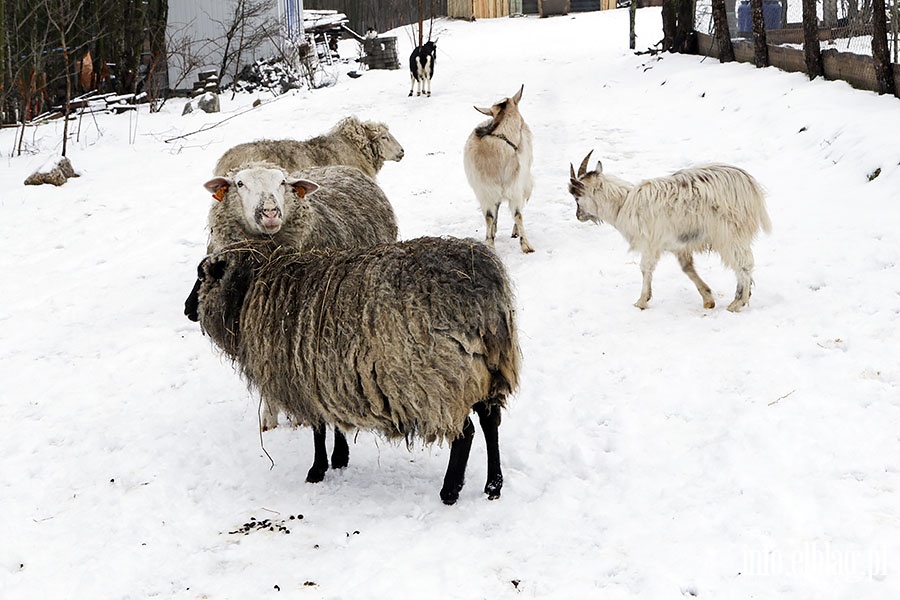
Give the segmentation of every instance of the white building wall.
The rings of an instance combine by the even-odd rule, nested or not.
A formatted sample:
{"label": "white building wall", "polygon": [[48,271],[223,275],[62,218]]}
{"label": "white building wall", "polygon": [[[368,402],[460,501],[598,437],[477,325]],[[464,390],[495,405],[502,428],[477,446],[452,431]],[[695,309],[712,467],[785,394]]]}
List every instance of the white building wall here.
{"label": "white building wall", "polygon": [[[167,34],[169,88],[179,90],[190,90],[197,79],[197,74],[203,70],[219,70],[224,50],[226,26],[233,20],[235,0],[169,0]],[[291,38],[302,34],[302,21],[303,5],[302,0],[273,0],[272,17],[282,24],[281,34]],[[245,64],[278,54],[279,50],[273,43],[266,42],[248,55],[242,56],[241,61]],[[184,56],[188,51],[194,56],[202,59],[198,65],[191,66]],[[232,73],[222,75],[225,82],[230,80]]]}

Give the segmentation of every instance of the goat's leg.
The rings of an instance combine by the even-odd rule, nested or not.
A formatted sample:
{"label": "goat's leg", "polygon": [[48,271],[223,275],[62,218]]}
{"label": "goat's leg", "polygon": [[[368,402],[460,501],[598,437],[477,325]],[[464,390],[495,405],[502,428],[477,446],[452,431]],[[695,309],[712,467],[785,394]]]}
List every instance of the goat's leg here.
{"label": "goat's leg", "polygon": [[516,209],[513,214],[514,220],[514,224],[511,237],[515,238],[519,236],[520,247],[523,253],[528,253],[534,252],[534,249],[527,240],[524,227],[522,213],[520,209]]}
{"label": "goat's leg", "polygon": [[331,467],[334,469],[338,469],[345,468],[349,462],[349,449],[347,440],[344,434],[336,426],[334,429],[334,438],[333,449],[331,457]]}
{"label": "goat's leg", "polygon": [[415,75],[412,73],[410,74],[411,80],[411,85],[409,95],[409,97],[412,97],[416,81]]}
{"label": "goat's leg", "polygon": [[752,252],[748,247],[743,248],[737,247],[733,247],[727,256],[723,255],[723,262],[735,271],[737,282],[736,290],[734,299],[726,309],[732,312],[738,312],[744,307],[748,305],[751,293],[752,279],[752,273],[754,265],[754,258]]}
{"label": "goat's leg", "polygon": [[484,491],[490,500],[500,497],[503,480],[500,458],[498,432],[501,416],[499,407],[489,407],[482,401],[473,406],[479,418],[481,428],[485,439],[487,451],[487,479]]}
{"label": "goat's leg", "polygon": [[694,267],[692,253],[688,251],[677,252],[676,255],[683,271],[695,285],[698,291],[703,298],[704,308],[711,309],[715,307],[715,301],[711,289],[698,275]]}
{"label": "goat's leg", "polygon": [[[495,203],[492,208],[487,208],[484,212],[486,228],[486,233],[485,244],[494,249],[494,241],[496,236],[497,224],[497,216],[499,209],[499,203]],[[483,202],[481,206],[485,206]]]}
{"label": "goat's leg", "polygon": [[652,296],[652,275],[660,257],[659,251],[654,253],[646,252],[642,255],[641,262],[641,269],[643,277],[641,296],[634,305],[642,310],[648,308],[648,303]]}
{"label": "goat's leg", "polygon": [[326,425],[323,423],[314,427],[313,431],[314,447],[314,462],[307,475],[306,482],[311,483],[316,483],[321,482],[324,478],[325,473],[328,469],[328,461],[326,443]]}
{"label": "goat's leg", "polygon": [[431,97],[431,77],[426,75],[424,78],[425,82],[424,81],[427,91],[427,97]]}
{"label": "goat's leg", "polygon": [[440,492],[440,496],[443,502],[448,505],[454,504],[457,500],[465,481],[465,472],[474,434],[474,426],[468,415],[465,420],[463,430],[460,436],[451,443],[450,457],[442,488]]}
{"label": "goat's leg", "polygon": [[262,400],[262,413],[260,417],[261,420],[260,425],[262,431],[267,431],[276,428],[278,424],[278,409],[265,400]]}

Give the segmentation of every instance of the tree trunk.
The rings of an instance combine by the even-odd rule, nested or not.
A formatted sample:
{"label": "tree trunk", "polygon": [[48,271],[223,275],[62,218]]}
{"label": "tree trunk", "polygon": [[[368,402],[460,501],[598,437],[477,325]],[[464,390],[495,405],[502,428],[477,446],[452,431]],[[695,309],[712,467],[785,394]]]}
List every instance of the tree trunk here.
{"label": "tree trunk", "polygon": [[636,46],[636,35],[635,30],[636,20],[637,0],[632,0],[632,1],[629,7],[629,49],[634,50]]}
{"label": "tree trunk", "polygon": [[693,21],[694,13],[693,0],[663,0],[662,14],[664,38],[663,43],[663,50],[678,53],[696,53],[696,39]]}
{"label": "tree trunk", "polygon": [[761,68],[769,66],[769,61],[764,18],[763,4],[763,0],[750,0],[750,6],[751,12],[754,47],[754,62],[757,68]]}
{"label": "tree trunk", "polygon": [[889,94],[900,95],[900,90],[895,89],[893,72],[887,40],[887,32],[885,0],[872,0],[873,20],[873,28],[872,49],[876,78],[876,91],[880,94]]}
{"label": "tree trunk", "polygon": [[816,0],[802,0],[803,29],[804,39],[804,49],[805,59],[808,77],[811,79],[818,77],[824,76],[824,72],[818,35],[818,19],[816,9]]}
{"label": "tree trunk", "polygon": [[719,59],[722,63],[735,61],[735,57],[733,47],[731,40],[727,14],[726,0],[712,0],[712,14],[713,18],[715,39],[719,49]]}

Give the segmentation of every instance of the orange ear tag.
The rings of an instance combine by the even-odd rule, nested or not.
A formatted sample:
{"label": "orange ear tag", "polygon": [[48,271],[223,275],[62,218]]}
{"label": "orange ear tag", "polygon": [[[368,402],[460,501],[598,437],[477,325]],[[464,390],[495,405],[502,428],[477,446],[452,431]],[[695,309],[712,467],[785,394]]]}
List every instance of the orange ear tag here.
{"label": "orange ear tag", "polygon": [[213,195],[214,199],[220,202],[223,200],[228,189],[228,185],[224,185],[219,188],[216,191]]}

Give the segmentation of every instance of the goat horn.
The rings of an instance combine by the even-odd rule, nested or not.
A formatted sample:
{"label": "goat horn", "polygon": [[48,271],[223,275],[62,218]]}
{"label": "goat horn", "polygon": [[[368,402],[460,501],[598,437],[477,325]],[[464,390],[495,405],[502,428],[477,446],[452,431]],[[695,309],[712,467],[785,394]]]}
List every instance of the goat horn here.
{"label": "goat horn", "polygon": [[576,179],[576,175],[572,163],[570,163],[570,179],[574,180]]}
{"label": "goat horn", "polygon": [[579,168],[578,175],[579,178],[583,176],[587,172],[587,168],[588,162],[593,151],[592,149],[583,160]]}

